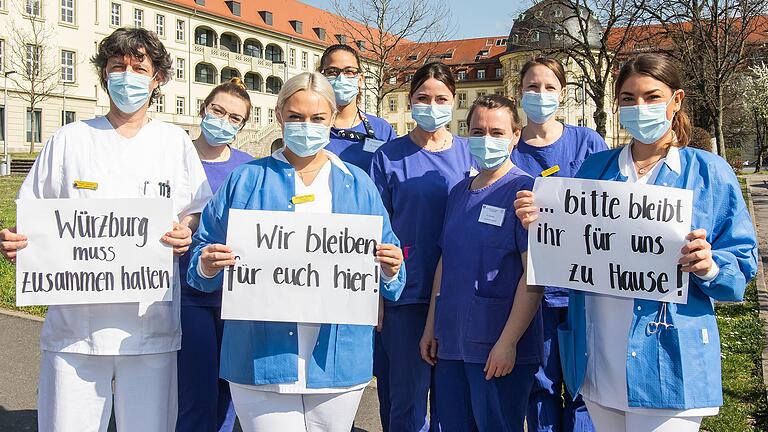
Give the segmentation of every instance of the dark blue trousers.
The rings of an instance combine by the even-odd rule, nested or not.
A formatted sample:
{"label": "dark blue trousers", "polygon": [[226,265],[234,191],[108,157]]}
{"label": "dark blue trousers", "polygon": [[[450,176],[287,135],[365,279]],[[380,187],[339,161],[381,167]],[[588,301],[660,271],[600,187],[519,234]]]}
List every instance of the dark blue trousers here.
{"label": "dark blue trousers", "polygon": [[594,428],[586,408],[580,396],[574,401],[564,384],[560,359],[557,327],[567,320],[567,307],[543,307],[544,353],[544,362],[536,374],[534,383],[529,402],[527,420],[529,432],[594,432]]}
{"label": "dark blue trousers", "polygon": [[178,395],[179,409],[177,423],[177,432],[232,432],[236,418],[227,382],[219,378],[219,363],[223,330],[223,322],[220,317],[220,307],[181,306],[182,346],[178,354]]}
{"label": "dark blue trousers", "polygon": [[485,379],[484,364],[439,359],[435,368],[435,384],[438,415],[442,432],[523,432],[529,394],[538,365],[516,365],[510,374],[499,378]]}
{"label": "dark blue trousers", "polygon": [[[413,304],[389,307],[385,309],[382,331],[376,334],[374,358],[374,374],[377,378],[377,386],[383,432],[423,432],[428,430],[439,431],[434,408],[435,404],[430,392],[432,381],[432,367],[420,357],[419,344],[423,331],[429,306],[425,304]],[[432,409],[430,415],[432,427],[427,416],[427,401],[429,396]]]}

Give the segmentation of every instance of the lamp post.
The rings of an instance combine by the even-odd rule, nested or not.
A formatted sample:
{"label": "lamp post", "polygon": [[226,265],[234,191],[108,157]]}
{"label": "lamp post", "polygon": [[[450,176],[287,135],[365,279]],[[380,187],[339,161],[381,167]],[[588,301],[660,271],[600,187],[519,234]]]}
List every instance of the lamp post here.
{"label": "lamp post", "polygon": [[3,122],[3,162],[0,168],[0,175],[10,175],[10,164],[8,150],[7,118],[8,108],[8,88],[7,83],[9,75],[16,73],[16,71],[13,70],[4,72],[4,79]]}

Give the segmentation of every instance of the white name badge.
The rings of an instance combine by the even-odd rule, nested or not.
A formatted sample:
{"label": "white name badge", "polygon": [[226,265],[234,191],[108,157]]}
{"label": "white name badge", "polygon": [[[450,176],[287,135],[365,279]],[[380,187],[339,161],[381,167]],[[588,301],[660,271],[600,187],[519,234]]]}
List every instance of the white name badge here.
{"label": "white name badge", "polygon": [[364,151],[372,153],[374,152],[386,142],[380,140],[369,138],[366,137],[364,140],[364,144],[363,149]]}
{"label": "white name badge", "polygon": [[481,212],[479,218],[479,222],[497,226],[502,226],[506,210],[505,208],[501,208],[483,204]]}

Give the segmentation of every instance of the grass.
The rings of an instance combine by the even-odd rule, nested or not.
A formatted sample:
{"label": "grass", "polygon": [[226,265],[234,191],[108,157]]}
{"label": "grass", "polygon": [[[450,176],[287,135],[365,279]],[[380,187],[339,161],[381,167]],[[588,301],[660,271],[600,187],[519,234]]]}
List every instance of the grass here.
{"label": "grass", "polygon": [[[16,212],[15,197],[25,176],[17,175],[0,177],[0,229],[12,227],[16,225]],[[28,313],[44,317],[47,307],[36,306],[19,308],[15,306],[15,268],[4,259],[0,259],[0,307],[16,310],[20,310]]]}
{"label": "grass", "polygon": [[16,153],[10,153],[11,159],[12,160],[34,160],[38,156],[39,152],[35,152],[31,153],[27,152],[20,152]]}
{"label": "grass", "polygon": [[[738,303],[718,304],[716,310],[721,336],[724,404],[718,416],[706,418],[702,425],[702,430],[712,432],[768,431],[768,403],[762,378],[761,361],[761,353],[765,345],[762,323],[759,317],[756,287],[754,281],[747,288],[744,302]],[[0,229],[15,225],[15,197],[23,176],[9,176],[0,178]],[[47,308],[43,307],[15,308],[14,267],[0,259],[0,307],[20,310],[43,317]],[[744,189],[744,178],[739,178],[740,183]]]}

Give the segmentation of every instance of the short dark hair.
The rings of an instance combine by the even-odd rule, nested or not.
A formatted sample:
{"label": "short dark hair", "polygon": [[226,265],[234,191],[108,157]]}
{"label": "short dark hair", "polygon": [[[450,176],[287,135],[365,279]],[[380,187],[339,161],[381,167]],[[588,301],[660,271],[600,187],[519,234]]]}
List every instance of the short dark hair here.
{"label": "short dark hair", "polygon": [[417,89],[423,85],[428,79],[433,78],[445,84],[455,97],[456,91],[456,86],[452,71],[450,69],[447,65],[441,62],[434,62],[426,64],[417,70],[412,79],[409,94],[409,98],[413,96]]}
{"label": "short dark hair", "polygon": [[513,131],[518,131],[522,129],[516,102],[513,100],[501,95],[492,94],[494,95],[485,95],[477,98],[469,109],[466,121],[467,122],[467,126],[471,128],[471,123],[473,115],[477,108],[496,109],[506,109],[510,112],[511,124]]}
{"label": "short dark hair", "polygon": [[[107,89],[107,84],[105,73],[107,63],[110,58],[128,56],[141,59],[148,56],[157,75],[156,79],[163,85],[170,81],[172,69],[172,61],[170,55],[155,33],[141,28],[119,28],[99,43],[97,53],[91,58],[91,62],[96,68],[102,88]],[[150,105],[160,93],[159,86],[152,92]]]}
{"label": "short dark hair", "polygon": [[331,54],[337,51],[344,51],[351,54],[355,57],[359,70],[362,67],[360,57],[358,51],[348,45],[344,44],[336,44],[328,47],[323,53],[320,60],[318,68],[318,72],[322,73],[330,59]]}

